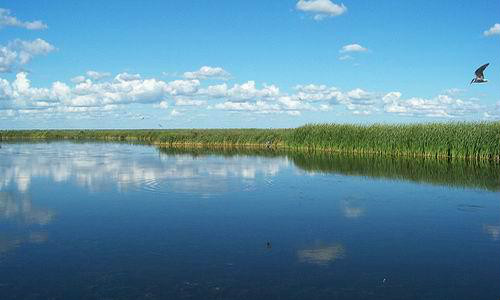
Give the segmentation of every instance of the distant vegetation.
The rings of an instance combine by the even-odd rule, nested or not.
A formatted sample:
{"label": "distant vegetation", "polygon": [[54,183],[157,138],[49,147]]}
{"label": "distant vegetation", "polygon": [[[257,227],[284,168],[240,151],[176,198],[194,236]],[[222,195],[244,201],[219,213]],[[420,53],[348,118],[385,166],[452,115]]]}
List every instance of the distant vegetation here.
{"label": "distant vegetation", "polygon": [[5,140],[21,139],[70,140],[92,140],[142,142],[167,147],[235,147],[240,146],[279,149],[291,149],[309,151],[327,151],[347,153],[370,154],[411,157],[460,158],[464,159],[500,161],[500,122],[482,122],[474,123],[458,122],[456,123],[440,123],[393,125],[366,125],[312,124],[292,129],[182,129],[160,130],[8,130],[0,131],[0,139]]}

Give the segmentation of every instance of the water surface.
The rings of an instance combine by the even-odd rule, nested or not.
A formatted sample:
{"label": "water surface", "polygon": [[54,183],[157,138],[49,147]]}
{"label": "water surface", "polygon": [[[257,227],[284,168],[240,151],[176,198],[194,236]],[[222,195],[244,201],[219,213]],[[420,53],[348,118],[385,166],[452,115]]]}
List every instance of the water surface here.
{"label": "water surface", "polygon": [[428,160],[338,156],[334,155],[243,151],[161,150],[147,146],[121,144],[59,143],[3,144],[0,150],[0,299],[498,299],[500,295],[500,171],[498,165]]}

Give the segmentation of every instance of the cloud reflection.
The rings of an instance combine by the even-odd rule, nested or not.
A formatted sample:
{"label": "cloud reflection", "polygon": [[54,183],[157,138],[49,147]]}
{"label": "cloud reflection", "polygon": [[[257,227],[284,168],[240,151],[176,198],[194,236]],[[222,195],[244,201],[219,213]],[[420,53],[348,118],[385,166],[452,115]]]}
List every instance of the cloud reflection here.
{"label": "cloud reflection", "polygon": [[46,242],[48,238],[48,233],[39,230],[40,226],[44,226],[48,224],[54,219],[55,214],[52,210],[34,206],[30,198],[24,194],[13,194],[4,192],[0,192],[0,224],[5,223],[10,225],[3,227],[0,233],[0,255],[13,250],[25,243],[38,244]]}
{"label": "cloud reflection", "polygon": [[345,257],[345,250],[344,246],[338,243],[322,246],[306,249],[299,250],[297,253],[300,262],[313,264],[322,266],[327,265],[337,260]]}
{"label": "cloud reflection", "polygon": [[33,206],[32,202],[30,198],[26,196],[14,197],[10,194],[4,192],[0,192],[0,219],[5,220],[19,220],[23,223],[28,225],[32,224],[41,225],[45,225],[51,222],[54,216],[54,212],[50,210]]}
{"label": "cloud reflection", "polygon": [[56,144],[34,144],[29,145],[17,144],[8,144],[3,147],[3,160],[0,164],[0,191],[12,184],[16,185],[19,192],[25,193],[29,190],[32,180],[37,177],[49,177],[55,182],[64,182],[71,181],[92,191],[104,190],[114,185],[120,190],[135,188],[159,191],[189,192],[202,194],[211,193],[220,193],[228,190],[227,180],[231,178],[254,181],[260,176],[267,177],[275,176],[281,169],[290,165],[288,158],[268,158],[244,156],[239,156],[222,158],[213,156],[209,156],[202,159],[187,154],[165,155],[157,155],[155,148],[120,144],[82,144],[58,143]]}
{"label": "cloud reflection", "polygon": [[341,203],[342,210],[345,217],[350,218],[358,218],[364,215],[365,209],[362,207],[359,199],[352,197],[348,197],[344,199],[343,199]]}
{"label": "cloud reflection", "polygon": [[483,230],[489,235],[492,240],[496,241],[500,239],[500,225],[489,225],[485,224],[484,226],[483,224]]}

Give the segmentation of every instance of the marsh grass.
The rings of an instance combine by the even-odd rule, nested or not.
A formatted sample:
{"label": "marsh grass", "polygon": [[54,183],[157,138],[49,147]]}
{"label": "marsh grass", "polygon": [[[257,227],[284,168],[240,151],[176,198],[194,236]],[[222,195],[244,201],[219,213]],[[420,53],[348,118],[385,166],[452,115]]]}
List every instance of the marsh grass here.
{"label": "marsh grass", "polygon": [[472,123],[458,122],[456,123],[438,123],[395,125],[381,125],[377,124],[368,126],[359,125],[315,124],[308,125],[295,129],[287,143],[291,146],[351,153],[386,154],[396,156],[463,158],[485,160],[500,160],[500,122],[484,122]]}
{"label": "marsh grass", "polygon": [[500,160],[500,122],[457,122],[455,123],[431,123],[421,124],[387,125],[378,124],[370,125],[320,124],[311,124],[292,129],[178,129],[156,130],[8,130],[0,131],[0,139],[5,140],[22,139],[65,140],[95,140],[141,142],[159,145],[165,147],[229,147],[242,146],[266,148],[270,145],[274,149],[278,148],[313,151],[328,151],[346,153],[371,154],[412,157],[456,158],[478,160]]}

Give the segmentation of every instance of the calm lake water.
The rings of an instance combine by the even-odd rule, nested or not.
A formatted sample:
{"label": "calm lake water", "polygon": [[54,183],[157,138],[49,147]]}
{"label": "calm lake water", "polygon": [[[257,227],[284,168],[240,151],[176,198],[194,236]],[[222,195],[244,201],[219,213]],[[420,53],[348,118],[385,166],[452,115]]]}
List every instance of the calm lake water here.
{"label": "calm lake water", "polygon": [[426,160],[397,160],[388,158],[321,155],[287,154],[265,151],[226,152],[165,150],[143,145],[59,142],[55,143],[3,143],[0,152],[0,299],[500,299],[500,168],[496,165]]}

